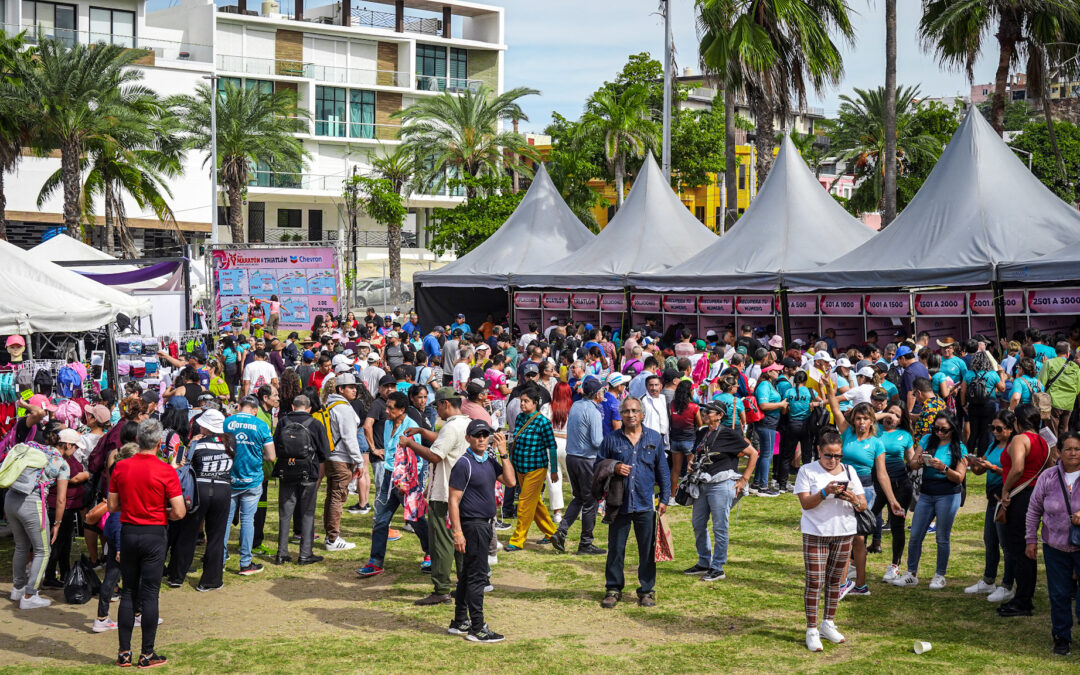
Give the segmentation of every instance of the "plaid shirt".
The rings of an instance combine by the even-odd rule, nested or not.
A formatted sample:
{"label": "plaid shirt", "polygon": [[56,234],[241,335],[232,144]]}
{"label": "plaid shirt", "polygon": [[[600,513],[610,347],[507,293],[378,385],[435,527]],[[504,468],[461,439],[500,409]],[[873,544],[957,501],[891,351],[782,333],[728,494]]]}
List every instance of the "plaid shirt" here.
{"label": "plaid shirt", "polygon": [[938,413],[946,409],[945,402],[940,398],[935,396],[924,403],[916,419],[912,420],[913,434],[914,438],[919,438],[931,432],[934,419]]}
{"label": "plaid shirt", "polygon": [[524,474],[539,469],[557,465],[557,446],[550,421],[541,414],[535,412],[532,416],[521,414],[517,415],[511,461],[516,472]]}

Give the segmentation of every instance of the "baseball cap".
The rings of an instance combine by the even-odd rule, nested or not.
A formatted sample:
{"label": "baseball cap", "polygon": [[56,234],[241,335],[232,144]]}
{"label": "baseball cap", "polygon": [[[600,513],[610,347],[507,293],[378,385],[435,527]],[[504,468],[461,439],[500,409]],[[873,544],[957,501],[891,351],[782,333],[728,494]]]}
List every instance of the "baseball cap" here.
{"label": "baseball cap", "polygon": [[43,409],[50,412],[56,412],[57,407],[51,403],[50,399],[46,396],[41,394],[38,394],[31,397],[28,402],[29,404]]}
{"label": "baseball cap", "polygon": [[451,387],[445,386],[447,387],[440,387],[436,392],[434,402],[449,401],[460,403],[460,395]]}
{"label": "baseball cap", "polygon": [[582,384],[582,392],[587,397],[591,397],[598,391],[604,388],[604,386],[598,379],[591,377],[586,377]]}
{"label": "baseball cap", "polygon": [[15,345],[25,346],[25,339],[20,335],[12,335],[7,338],[5,347],[9,347]]}
{"label": "baseball cap", "polygon": [[477,419],[478,420],[472,420],[468,425],[466,429],[466,435],[468,436],[475,437],[482,433],[486,433],[490,434],[494,433],[494,429],[488,424],[485,421]]}
{"label": "baseball cap", "polygon": [[914,354],[913,350],[909,347],[905,345],[898,347],[896,354],[896,358],[900,359],[899,358],[911,356]]}
{"label": "baseball cap", "polygon": [[588,331],[594,329],[593,325],[590,323],[586,323],[584,327],[586,328],[584,329]]}
{"label": "baseball cap", "polygon": [[340,388],[346,386],[356,386],[358,383],[355,375],[350,372],[347,372],[336,375],[336,387]]}
{"label": "baseball cap", "polygon": [[792,341],[793,346],[800,347],[805,346],[805,341],[799,338],[797,338]]}
{"label": "baseball cap", "polygon": [[305,360],[314,360],[315,355],[313,351],[309,350],[304,350],[301,357]]}
{"label": "baseball cap", "polygon": [[399,336],[397,331],[389,331],[387,334],[387,338],[390,339],[397,339]]}
{"label": "baseball cap", "polygon": [[665,385],[669,383],[677,380],[681,377],[681,373],[674,369],[666,369],[663,373],[663,382]]}
{"label": "baseball cap", "polygon": [[487,389],[487,386],[484,380],[477,378],[470,380],[466,386],[466,393],[471,396],[475,396],[481,393]]}
{"label": "baseball cap", "polygon": [[68,428],[64,428],[59,433],[59,442],[72,444],[81,449],[85,447],[85,443],[83,437],[75,430]]}
{"label": "baseball cap", "polygon": [[485,343],[482,343],[476,347],[476,351],[486,351],[490,349],[489,345]]}
{"label": "baseball cap", "polygon": [[111,412],[106,406],[98,404],[99,405],[89,405],[85,410],[85,415],[88,421],[92,417],[97,420],[98,423],[103,424],[108,422],[111,417]]}
{"label": "baseball cap", "polygon": [[257,397],[251,395],[247,395],[240,399],[239,404],[240,406],[255,407],[259,407],[259,401]]}
{"label": "baseball cap", "polygon": [[523,368],[523,375],[538,374],[539,370],[538,365],[534,362],[527,362]]}
{"label": "baseball cap", "polygon": [[336,368],[340,365],[346,365],[351,366],[355,362],[350,357],[344,354],[339,354],[334,356],[332,360],[332,365]]}
{"label": "baseball cap", "polygon": [[379,359],[379,355],[375,352],[370,352],[367,357],[367,363],[376,363]]}
{"label": "baseball cap", "polygon": [[395,378],[391,375],[385,375],[379,380],[378,385],[379,387],[388,386],[395,386],[397,382]]}
{"label": "baseball cap", "polygon": [[355,354],[354,350],[350,348],[346,348],[342,353],[346,356],[351,357]]}
{"label": "baseball cap", "polygon": [[864,376],[862,377],[872,378],[875,374],[875,369],[869,366],[865,366],[857,372],[857,376]]}
{"label": "baseball cap", "polygon": [[354,371],[353,370],[353,366],[347,363],[340,363],[334,366],[333,371],[336,374],[340,374]]}
{"label": "baseball cap", "polygon": [[444,331],[443,327],[440,325],[435,325],[433,328],[433,332],[442,334]]}
{"label": "baseball cap", "polygon": [[159,402],[159,393],[155,390],[147,390],[142,393],[141,398],[144,402],[152,404]]}
{"label": "baseball cap", "polygon": [[835,363],[836,367],[851,368],[852,366],[850,360],[845,357],[840,357]]}
{"label": "baseball cap", "polygon": [[711,329],[710,329],[706,331],[706,337],[716,337],[717,335],[716,331]]}
{"label": "baseball cap", "polygon": [[617,372],[613,372],[608,376],[607,381],[608,386],[619,386],[626,383],[627,378],[624,374]]}
{"label": "baseball cap", "polygon": [[223,433],[224,414],[216,409],[211,409],[206,411],[199,416],[197,421],[199,426],[212,433]]}
{"label": "baseball cap", "polygon": [[456,318],[463,319],[465,319],[465,315],[462,313],[458,313],[456,316]]}
{"label": "baseball cap", "polygon": [[871,399],[879,401],[887,401],[890,397],[888,391],[882,387],[877,387],[873,389],[871,395]]}
{"label": "baseball cap", "polygon": [[742,355],[746,355],[748,352],[747,348],[743,345],[740,345],[736,347],[736,351],[737,353]]}
{"label": "baseball cap", "polygon": [[871,366],[876,370],[880,372],[887,373],[889,370],[889,364],[881,362],[876,362]]}
{"label": "baseball cap", "polygon": [[821,360],[829,362],[833,362],[833,357],[826,351],[822,350],[814,353],[813,360]]}
{"label": "baseball cap", "polygon": [[703,340],[697,340],[695,343],[695,348],[701,350],[703,350],[707,348],[707,343]]}
{"label": "baseball cap", "polygon": [[764,367],[761,372],[764,373],[777,371],[781,371],[784,367],[780,364],[774,362],[768,366]]}
{"label": "baseball cap", "polygon": [[791,357],[784,357],[780,362],[783,367],[796,368],[800,367],[800,363]]}

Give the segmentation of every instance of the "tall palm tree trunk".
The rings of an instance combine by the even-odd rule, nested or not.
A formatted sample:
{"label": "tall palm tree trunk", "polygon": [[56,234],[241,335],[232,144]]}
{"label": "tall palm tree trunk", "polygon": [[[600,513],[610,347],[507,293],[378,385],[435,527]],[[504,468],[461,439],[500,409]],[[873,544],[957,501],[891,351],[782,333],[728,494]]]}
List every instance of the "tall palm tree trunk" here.
{"label": "tall palm tree trunk", "polygon": [[244,243],[246,239],[244,230],[242,204],[241,187],[237,181],[230,180],[226,187],[229,205],[228,212],[228,217],[231,236],[233,243]]}
{"label": "tall palm tree trunk", "polygon": [[625,163],[625,156],[621,153],[617,155],[614,164],[614,171],[616,187],[616,199],[617,211],[622,207],[624,200]]}
{"label": "tall palm tree trunk", "polygon": [[1010,66],[1018,41],[1022,38],[1021,25],[1015,13],[1009,9],[1002,12],[998,31],[996,35],[999,45],[999,59],[995,77],[995,93],[991,108],[990,123],[999,136],[1003,136],[1003,121],[1006,103],[1006,91]]}
{"label": "tall palm tree trunk", "polygon": [[729,85],[724,88],[725,159],[725,203],[724,220],[722,226],[725,233],[734,223],[738,205],[737,180],[738,166],[736,152],[736,126],[735,122],[736,114],[736,97],[734,87]]}
{"label": "tall palm tree trunk", "polygon": [[885,0],[886,36],[885,108],[884,115],[885,132],[884,167],[884,201],[882,217],[882,228],[887,227],[897,216],[897,174],[896,85],[897,31],[896,0]]}
{"label": "tall palm tree trunk", "polygon": [[400,223],[388,224],[388,258],[389,276],[391,283],[391,302],[395,307],[401,304],[401,257],[402,229]]}
{"label": "tall palm tree trunk", "polygon": [[106,252],[115,257],[116,250],[115,241],[115,224],[114,213],[112,207],[112,184],[106,180],[105,187],[104,212]]}
{"label": "tall palm tree trunk", "polygon": [[80,224],[80,181],[81,173],[79,165],[80,153],[79,143],[71,141],[63,141],[61,145],[61,171],[64,203],[63,208],[64,224],[68,235],[77,239],[81,239]]}
{"label": "tall palm tree trunk", "polygon": [[[1047,127],[1049,142],[1057,160],[1058,168],[1061,177],[1064,181],[1068,181],[1067,171],[1063,155],[1058,144],[1055,126],[1052,116],[1048,78],[1051,70],[1047,67],[1042,78],[1042,88],[1040,95],[1044,116]],[[1049,60],[1049,54],[1046,59]]]}
{"label": "tall palm tree trunk", "polygon": [[0,240],[8,241],[7,232],[6,207],[6,197],[4,181],[4,171],[0,170]]}
{"label": "tall palm tree trunk", "polygon": [[757,172],[755,189],[759,189],[767,177],[773,162],[773,151],[775,143],[774,106],[771,97],[758,93],[752,96],[752,104],[755,118],[756,134],[756,140],[755,144],[757,151],[756,166]]}

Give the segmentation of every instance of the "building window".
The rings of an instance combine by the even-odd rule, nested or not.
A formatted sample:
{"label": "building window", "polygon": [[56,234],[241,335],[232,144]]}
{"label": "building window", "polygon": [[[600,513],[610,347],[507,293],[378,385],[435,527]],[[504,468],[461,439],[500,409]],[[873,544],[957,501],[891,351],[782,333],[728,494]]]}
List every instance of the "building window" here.
{"label": "building window", "polygon": [[27,37],[34,41],[39,30],[47,38],[53,38],[71,45],[75,45],[77,34],[77,14],[75,5],[62,4],[24,0],[22,4],[22,26],[28,31]]}
{"label": "building window", "polygon": [[738,190],[746,190],[746,165],[740,164],[738,167]]}
{"label": "building window", "polygon": [[350,90],[350,106],[349,110],[350,126],[350,136],[354,138],[375,138],[375,111],[376,107],[375,92],[360,90]]}
{"label": "building window", "polygon": [[696,219],[704,225],[706,217],[705,207],[699,206],[694,208],[694,212]]}
{"label": "building window", "polygon": [[447,60],[447,52],[446,47],[422,44],[417,44],[417,89],[429,91],[438,91],[446,88]]}
{"label": "building window", "polygon": [[135,46],[135,12],[128,11],[91,7],[89,16],[90,20],[90,43],[107,43],[131,48]]}
{"label": "building window", "polygon": [[272,81],[253,79],[245,79],[244,83],[245,89],[256,89],[264,94],[273,94],[274,90],[274,84]]}
{"label": "building window", "polygon": [[450,78],[448,88],[453,91],[462,91],[468,88],[468,54],[467,50],[458,48],[450,48],[450,69],[449,76]]}
{"label": "building window", "polygon": [[290,228],[297,229],[301,228],[302,218],[302,209],[277,209],[277,228]]}
{"label": "building window", "polygon": [[346,90],[343,88],[316,86],[315,116],[315,134],[322,136],[344,137],[346,125]]}

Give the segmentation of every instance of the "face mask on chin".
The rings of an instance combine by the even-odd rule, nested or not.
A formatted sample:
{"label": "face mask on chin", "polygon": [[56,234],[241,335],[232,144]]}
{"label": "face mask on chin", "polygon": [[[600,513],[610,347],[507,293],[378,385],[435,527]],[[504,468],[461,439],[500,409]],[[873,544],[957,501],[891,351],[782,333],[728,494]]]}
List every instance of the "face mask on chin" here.
{"label": "face mask on chin", "polygon": [[482,463],[487,460],[488,454],[486,450],[482,455],[478,455],[472,448],[469,448],[468,451],[474,458],[478,463]]}

